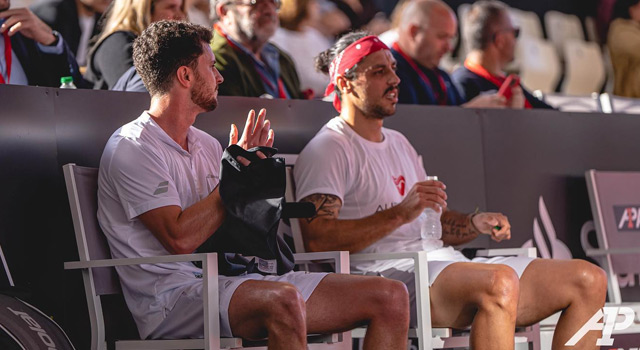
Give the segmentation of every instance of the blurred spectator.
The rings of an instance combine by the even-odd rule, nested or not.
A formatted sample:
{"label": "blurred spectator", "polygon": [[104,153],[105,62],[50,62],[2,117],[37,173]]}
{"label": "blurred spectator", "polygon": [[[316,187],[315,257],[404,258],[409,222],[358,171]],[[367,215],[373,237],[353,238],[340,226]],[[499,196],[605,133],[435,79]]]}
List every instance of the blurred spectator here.
{"label": "blurred spectator", "polygon": [[380,12],[374,0],[328,0],[335,4],[337,8],[347,16],[350,22],[350,26],[349,30],[364,30],[374,35],[380,34],[389,29],[390,24],[383,12]]}
{"label": "blurred spectator", "polygon": [[134,39],[153,22],[164,19],[173,19],[180,20],[185,19],[185,3],[181,0],[114,0],[106,15],[106,21],[104,28],[97,41],[90,51],[87,69],[85,78],[94,84],[94,89],[111,89],[118,80],[129,68],[133,66],[132,49]]}
{"label": "blurred spectator", "polygon": [[401,16],[401,23],[398,29],[399,36],[398,40],[392,47],[392,53],[397,62],[397,74],[401,80],[399,87],[399,103],[412,104],[441,105],[462,105],[466,107],[476,107],[497,108],[504,107],[506,99],[496,94],[483,94],[466,103],[447,73],[438,67],[443,56],[451,50],[452,46],[451,42],[455,38],[457,30],[457,21],[455,15],[449,6],[440,0],[412,0],[403,10]]}
{"label": "blurred spectator", "polygon": [[43,22],[32,12],[26,8],[9,9],[11,0],[0,0],[0,84],[29,85],[56,87],[60,86],[60,78],[64,76],[73,76],[77,84],[82,86],[83,82],[74,56],[60,34],[53,30]]}
{"label": "blurred spectator", "polygon": [[347,32],[351,25],[348,17],[343,12],[338,9],[334,3],[328,0],[317,0],[318,16],[318,21],[314,25],[316,30],[323,34],[328,40],[334,41],[336,37],[342,33]]}
{"label": "blurred spectator", "polygon": [[609,30],[607,44],[610,51],[614,72],[614,94],[627,97],[640,98],[640,0],[618,0],[614,8],[614,16],[615,20],[611,23]]}
{"label": "blurred spectator", "polygon": [[197,24],[205,26],[209,28],[212,26],[213,22],[211,18],[210,4],[208,0],[186,0],[187,15],[191,23]]}
{"label": "blurred spectator", "polygon": [[110,4],[111,0],[38,0],[31,8],[36,15],[56,31],[60,32],[75,55],[79,65],[85,66],[86,64],[90,38],[99,33],[98,20]]}
{"label": "blurred spectator", "polygon": [[[519,28],[514,27],[509,14],[509,7],[500,1],[477,1],[472,6],[463,26],[465,30],[463,34],[471,50],[467,56],[463,67],[459,67],[452,75],[453,80],[460,88],[464,99],[469,100],[485,92],[497,92],[507,79],[504,70],[507,65],[514,60],[517,39],[519,32]],[[509,88],[507,106],[513,108],[553,108],[535,97],[519,84]]]}
{"label": "blurred spectator", "polygon": [[274,34],[279,24],[277,13],[281,4],[280,0],[211,0],[219,20],[214,27],[214,35],[211,45],[216,57],[216,66],[227,82],[220,85],[219,90],[220,95],[298,99],[304,98],[294,63],[290,57],[276,46],[268,42]]}
{"label": "blurred spectator", "polygon": [[309,89],[313,90],[316,96],[321,96],[330,81],[325,74],[316,71],[314,65],[314,60],[317,55],[331,46],[331,42],[315,29],[312,25],[317,22],[319,13],[316,0],[283,0],[281,8],[279,12],[280,26],[276,31],[272,39],[275,44],[292,57],[298,72],[302,89]]}

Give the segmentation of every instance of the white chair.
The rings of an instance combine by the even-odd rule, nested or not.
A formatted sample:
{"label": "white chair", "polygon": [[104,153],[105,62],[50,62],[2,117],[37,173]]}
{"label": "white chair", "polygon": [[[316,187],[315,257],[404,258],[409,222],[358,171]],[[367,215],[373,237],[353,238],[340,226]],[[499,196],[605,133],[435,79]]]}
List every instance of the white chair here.
{"label": "white chair", "polygon": [[[63,167],[80,260],[75,262],[65,262],[65,269],[80,269],[82,273],[89,312],[91,331],[91,350],[107,350],[107,344],[105,330],[105,313],[122,317],[121,313],[113,314],[124,310],[129,319],[118,321],[134,323],[123,302],[117,309],[112,305],[108,308],[103,308],[102,297],[122,293],[115,266],[168,263],[198,261],[202,263],[203,281],[204,339],[154,340],[115,340],[115,350],[131,350],[152,349],[159,350],[182,349],[202,349],[206,350],[235,349],[250,347],[264,347],[267,341],[255,342],[247,342],[239,338],[221,338],[219,328],[217,258],[216,253],[175,255],[151,257],[119,259],[112,259],[107,241],[97,222],[97,185],[98,169],[77,166],[73,164],[68,164]],[[296,264],[318,261],[331,260],[335,266],[337,272],[349,273],[348,252],[327,252],[320,255],[313,253],[295,255]],[[334,349],[334,346],[341,346],[342,334],[309,335],[308,343],[321,343],[328,349]]]}
{"label": "white chair", "polygon": [[547,11],[544,16],[545,25],[547,36],[553,44],[561,58],[564,53],[563,48],[566,42],[570,40],[579,40],[584,41],[584,34],[580,20],[577,16],[563,13],[556,11]]}
{"label": "white chair", "polygon": [[[469,335],[466,331],[461,335],[454,335],[451,328],[431,328],[428,276],[427,251],[418,252],[385,253],[367,254],[351,254],[350,261],[390,260],[409,259],[414,260],[414,270],[416,303],[417,311],[417,327],[409,330],[409,338],[418,339],[418,350],[424,350],[465,347],[469,347]],[[516,344],[526,344],[530,350],[540,350],[540,343],[539,324],[530,327],[518,328],[514,340]],[[298,156],[294,154],[279,155],[284,158],[287,165],[286,173],[287,183],[285,195],[287,202],[295,202],[295,184],[293,176],[293,168]],[[536,257],[536,248],[516,248],[514,249],[493,249],[479,250],[477,256],[515,255]],[[300,225],[297,219],[290,219],[291,232],[296,252],[305,251]],[[354,338],[363,338],[366,330],[362,328],[353,330],[352,334]]]}
{"label": "white chair", "polygon": [[523,37],[518,40],[517,48],[517,55],[520,59],[520,75],[522,84],[530,91],[539,90],[545,93],[549,93],[554,92],[559,81],[561,73],[561,65],[555,50],[551,44],[543,40],[530,37]]}
{"label": "white chair", "polygon": [[561,111],[568,112],[602,112],[599,99],[597,93],[594,93],[589,96],[570,96],[562,94],[544,94],[542,99],[544,102]]}
{"label": "white chair", "polygon": [[606,94],[602,94],[604,98],[605,96],[610,99],[611,107],[611,112],[614,113],[640,114],[640,99],[634,98],[628,98],[615,96]]}
{"label": "white chair", "polygon": [[544,39],[542,25],[539,16],[535,12],[529,11],[525,11],[514,8],[510,8],[509,11],[514,26],[520,28],[520,36],[525,37],[531,37],[533,38]]}
{"label": "white chair", "polygon": [[470,52],[469,44],[466,40],[464,33],[464,23],[466,23],[466,19],[469,12],[471,8],[471,4],[467,3],[463,3],[458,6],[457,11],[459,27],[458,33],[460,44],[457,56],[462,62],[466,57],[467,53]]}
{"label": "white chair", "polygon": [[592,41],[590,42],[600,43],[600,41],[595,18],[590,16],[586,16],[584,21],[586,33],[587,33],[587,40]]}
{"label": "white chair", "polygon": [[564,45],[565,69],[565,76],[562,84],[561,91],[566,94],[573,95],[587,95],[593,92],[600,92],[605,82],[606,74],[601,50],[599,45],[593,42],[589,42],[574,40],[567,40]]}

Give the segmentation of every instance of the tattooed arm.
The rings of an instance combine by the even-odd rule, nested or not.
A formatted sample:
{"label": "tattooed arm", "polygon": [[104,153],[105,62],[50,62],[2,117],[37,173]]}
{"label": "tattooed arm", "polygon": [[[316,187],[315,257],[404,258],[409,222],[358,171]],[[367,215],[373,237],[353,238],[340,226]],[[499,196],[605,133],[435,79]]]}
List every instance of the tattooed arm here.
{"label": "tattooed arm", "polygon": [[325,194],[315,194],[305,197],[301,201],[314,203],[317,211],[314,217],[300,220],[306,251],[315,251],[344,250],[354,253],[363,249],[389,234],[402,225],[415,220],[426,207],[435,207],[439,206],[446,207],[446,196],[443,183],[436,181],[425,181],[414,185],[401,203],[389,209],[381,211],[367,217],[351,220],[339,220],[338,215],[342,205],[341,199],[336,196]]}
{"label": "tattooed arm", "polygon": [[442,227],[442,240],[447,245],[458,245],[466,243],[473,240],[480,234],[490,234],[494,240],[499,242],[504,239],[510,239],[510,224],[506,216],[500,213],[494,213],[486,212],[474,214],[465,214],[450,210],[443,212],[441,219]]}

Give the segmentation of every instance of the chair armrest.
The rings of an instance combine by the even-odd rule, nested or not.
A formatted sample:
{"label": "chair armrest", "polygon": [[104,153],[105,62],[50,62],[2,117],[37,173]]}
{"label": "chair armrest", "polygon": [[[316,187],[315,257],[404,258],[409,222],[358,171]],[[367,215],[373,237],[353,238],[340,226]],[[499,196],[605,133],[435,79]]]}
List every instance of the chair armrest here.
{"label": "chair armrest", "polygon": [[350,260],[348,251],[330,251],[328,252],[298,253],[294,254],[294,259],[296,264],[318,263],[321,262],[333,262],[335,265],[335,269],[336,273],[343,273],[350,274]]}
{"label": "chair armrest", "polygon": [[611,254],[612,255],[635,254],[640,253],[640,247],[624,247],[626,248],[621,248],[599,249],[585,249],[586,255],[590,257],[596,257],[603,256]]}
{"label": "chair armrest", "polygon": [[476,252],[476,256],[488,257],[501,256],[519,256],[533,258],[537,258],[537,252],[536,248],[503,248],[501,249],[481,249]]}
{"label": "chair armrest", "polygon": [[66,269],[82,269],[104,267],[109,267],[133,265],[152,264],[179,262],[183,262],[200,261],[205,264],[209,255],[215,260],[217,258],[215,253],[203,253],[201,254],[188,254],[172,255],[148,257],[114,259],[65,262],[63,267]]}

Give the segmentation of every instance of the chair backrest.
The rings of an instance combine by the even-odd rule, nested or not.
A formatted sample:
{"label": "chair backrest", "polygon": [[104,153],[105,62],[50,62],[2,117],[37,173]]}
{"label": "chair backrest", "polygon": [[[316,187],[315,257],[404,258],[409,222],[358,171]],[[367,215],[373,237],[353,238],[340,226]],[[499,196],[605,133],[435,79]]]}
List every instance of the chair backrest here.
{"label": "chair backrest", "polygon": [[574,40],[567,40],[564,46],[564,53],[566,65],[565,72],[565,78],[562,85],[561,91],[566,94],[575,95],[586,95],[595,92],[600,92],[605,82],[606,76],[605,67],[602,52],[599,45],[593,42],[589,42]]}
{"label": "chair backrest", "polygon": [[[638,237],[640,233],[640,172],[623,172],[590,170],[585,173],[599,249],[624,249],[640,247],[640,241]],[[621,299],[617,276],[621,274],[640,274],[640,252],[631,254],[608,254],[599,259],[609,278],[609,287],[610,297],[613,302],[620,303]]]}
{"label": "chair backrest", "polygon": [[600,102],[597,94],[594,93],[590,96],[571,96],[560,94],[545,94],[543,100],[548,104],[561,111],[570,112],[601,112]]}
{"label": "chair backrest", "polygon": [[562,59],[563,52],[563,48],[567,41],[572,40],[577,40],[584,41],[584,34],[580,20],[577,16],[555,11],[547,11],[544,16],[545,25],[547,36],[553,44]]}
{"label": "chair backrest", "polygon": [[527,37],[521,37],[518,41],[516,54],[520,60],[520,74],[522,83],[528,90],[539,90],[545,93],[550,93],[555,91],[557,85],[561,75],[561,65],[555,50],[550,43],[537,38]]}
{"label": "chair backrest", "polygon": [[[105,259],[111,259],[109,247],[105,236],[99,226],[97,219],[97,212],[98,208],[97,193],[98,169],[78,166],[74,164],[67,164],[63,168],[75,232],[78,251],[80,260],[85,261]],[[120,294],[121,288],[115,268],[93,268],[91,278],[96,290],[95,295]]]}
{"label": "chair backrest", "polygon": [[587,35],[587,40],[591,41],[592,42],[599,43],[600,41],[595,18],[590,16],[586,16],[584,20],[585,28]]}
{"label": "chair backrest", "polygon": [[536,13],[531,11],[525,11],[513,8],[510,8],[509,11],[514,26],[520,28],[520,35],[523,37],[529,37],[534,38],[543,39],[543,34],[542,25],[540,19]]}
{"label": "chair backrest", "polygon": [[[295,193],[296,189],[293,173],[293,168],[297,159],[298,155],[292,154],[285,154],[280,156],[285,158],[286,170],[286,179],[285,200],[288,202],[297,202]],[[293,239],[295,251],[297,253],[302,253],[306,252],[300,226],[299,219],[294,219],[290,219],[290,227],[291,231],[287,233],[290,234]]]}

